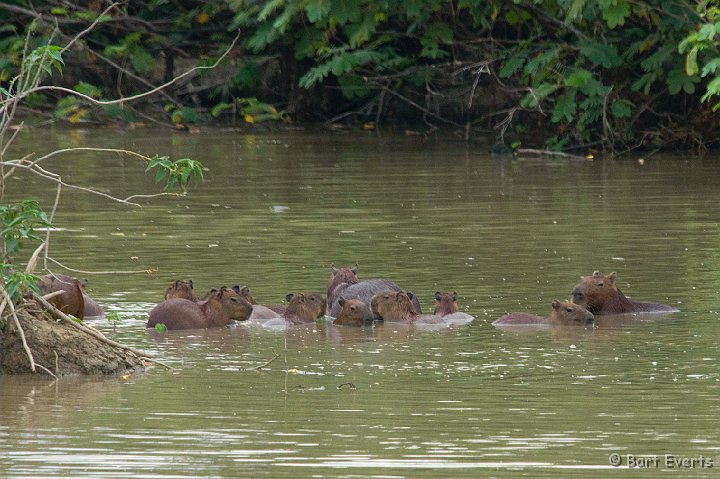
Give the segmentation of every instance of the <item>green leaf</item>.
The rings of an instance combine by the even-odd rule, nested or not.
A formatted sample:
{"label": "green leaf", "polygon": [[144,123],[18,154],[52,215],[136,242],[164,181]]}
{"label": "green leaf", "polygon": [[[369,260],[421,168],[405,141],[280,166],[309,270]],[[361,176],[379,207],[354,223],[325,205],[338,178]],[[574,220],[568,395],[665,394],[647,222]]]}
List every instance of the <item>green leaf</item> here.
{"label": "green leaf", "polygon": [[705,64],[702,70],[701,76],[705,78],[708,74],[715,73],[720,67],[720,57],[716,57]]}
{"label": "green leaf", "polygon": [[699,68],[697,62],[698,47],[696,46],[690,50],[686,56],[685,71],[688,76],[694,76],[699,72]]}
{"label": "green leaf", "polygon": [[701,80],[696,76],[689,76],[680,68],[675,68],[669,72],[666,81],[670,94],[674,95],[682,91],[688,94],[694,93],[695,89],[695,84]]}
{"label": "green leaf", "polygon": [[570,75],[565,78],[565,85],[570,87],[581,88],[585,86],[592,77],[592,73],[586,70],[581,69],[579,70],[574,70]]}
{"label": "green leaf", "polygon": [[163,334],[167,332],[167,328],[165,324],[161,323],[157,323],[154,327],[155,330],[160,333]]}
{"label": "green leaf", "polygon": [[626,100],[618,100],[611,105],[611,111],[614,117],[619,118],[629,118],[632,113],[632,103]]}
{"label": "green leaf", "polygon": [[224,111],[233,108],[233,104],[225,103],[219,103],[212,107],[211,111],[211,115],[215,118],[216,118]]}
{"label": "green leaf", "polygon": [[601,9],[601,13],[602,17],[606,22],[609,28],[612,29],[625,23],[625,19],[630,15],[630,4],[625,0],[599,0],[598,2]]}
{"label": "green leaf", "polygon": [[594,64],[607,68],[611,68],[619,66],[622,64],[622,60],[614,46],[601,43],[591,40],[582,40],[577,43],[581,54]]}
{"label": "green leaf", "polygon": [[[714,79],[709,82],[707,86],[706,93],[702,96],[701,101],[705,101],[714,96],[720,95],[720,76],[716,76]],[[713,107],[713,108],[715,112],[715,107]]]}
{"label": "green leaf", "polygon": [[316,23],[325,17],[330,13],[331,6],[331,2],[328,0],[308,0],[305,6],[305,12],[307,16],[308,21],[312,23]]}
{"label": "green leaf", "polygon": [[520,70],[524,65],[526,61],[527,55],[527,51],[521,51],[507,60],[501,69],[499,73],[500,78],[507,78],[511,76]]}

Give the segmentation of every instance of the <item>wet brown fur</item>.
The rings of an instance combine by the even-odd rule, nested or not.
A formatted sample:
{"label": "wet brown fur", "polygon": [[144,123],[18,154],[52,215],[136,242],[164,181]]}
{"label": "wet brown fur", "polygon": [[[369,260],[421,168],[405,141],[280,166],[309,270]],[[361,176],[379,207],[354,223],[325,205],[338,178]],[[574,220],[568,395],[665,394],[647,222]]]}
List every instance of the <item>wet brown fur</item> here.
{"label": "wet brown fur", "polygon": [[595,270],[591,276],[584,277],[580,283],[573,288],[573,302],[582,305],[593,314],[604,315],[643,312],[668,312],[677,311],[677,309],[663,304],[633,301],[625,296],[618,288],[616,282],[616,273],[613,272],[606,276]]}
{"label": "wet brown fur", "polygon": [[346,300],[341,297],[338,301],[342,308],[338,316],[332,323],[338,325],[357,326],[361,326],[368,322],[373,320],[373,314],[367,304],[361,300],[357,299],[350,299]]}
{"label": "wet brown fur", "polygon": [[582,306],[569,301],[564,301],[554,300],[552,303],[552,308],[549,316],[545,317],[527,313],[511,313],[504,315],[493,322],[494,325],[533,324],[544,324],[562,326],[584,326],[590,324],[593,320],[593,314]]}
{"label": "wet brown fur", "polygon": [[184,281],[186,280],[176,280],[167,288],[165,294],[164,299],[166,300],[175,298],[179,298],[186,299],[190,301],[197,301],[198,299],[195,293],[193,288],[193,284],[192,280]]}
{"label": "wet brown fur", "polygon": [[371,309],[374,314],[386,322],[412,322],[421,321],[427,323],[442,323],[443,321],[441,317],[435,315],[419,314],[416,309],[413,303],[414,296],[411,292],[399,291],[385,291],[385,292],[374,295],[371,301]]}
{"label": "wet brown fur", "polygon": [[151,328],[158,324],[164,324],[167,330],[194,329],[224,327],[232,321],[246,321],[252,313],[252,305],[239,294],[230,288],[223,287],[216,292],[210,294],[207,300],[196,302],[182,298],[172,298],[157,305],[150,313],[147,327]]}
{"label": "wet brown fur", "polygon": [[286,297],[288,304],[283,316],[286,320],[294,324],[314,322],[316,319],[324,317],[327,306],[327,302],[321,294],[317,293],[289,293]]}
{"label": "wet brown fur", "polygon": [[345,267],[341,268],[336,268],[333,264],[331,267],[331,274],[327,282],[327,297],[328,305],[332,305],[333,303],[338,297],[343,289],[349,285],[358,283],[359,281],[357,276],[358,266],[356,263],[352,268]]}
{"label": "wet brown fur", "polygon": [[40,277],[37,285],[40,291],[43,295],[57,291],[63,291],[63,294],[52,297],[48,301],[61,311],[66,314],[74,316],[80,319],[84,319],[84,302],[83,289],[80,281],[75,278],[65,275],[48,274]]}
{"label": "wet brown fur", "polygon": [[451,314],[459,312],[459,306],[457,302],[458,295],[457,292],[446,292],[442,293],[438,291],[435,295],[436,304],[435,305],[434,314],[441,317]]}

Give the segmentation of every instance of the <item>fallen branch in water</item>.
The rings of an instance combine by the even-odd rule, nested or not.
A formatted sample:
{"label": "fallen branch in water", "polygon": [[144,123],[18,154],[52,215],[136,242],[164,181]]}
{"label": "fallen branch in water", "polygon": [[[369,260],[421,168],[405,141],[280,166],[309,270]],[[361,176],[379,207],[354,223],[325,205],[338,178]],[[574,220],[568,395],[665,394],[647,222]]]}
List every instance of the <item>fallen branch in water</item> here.
{"label": "fallen branch in water", "polygon": [[585,156],[571,154],[562,152],[549,150],[531,149],[517,149],[516,152],[518,154],[534,154],[544,156],[556,156],[573,159],[583,160],[587,160]]}
{"label": "fallen branch in water", "polygon": [[274,361],[280,356],[279,354],[275,354],[275,356],[269,360],[262,364],[254,367],[250,367],[241,369],[240,371],[243,372],[259,371],[267,366]]}
{"label": "fallen branch in water", "polygon": [[34,293],[31,295],[47,310],[52,313],[55,317],[60,319],[78,329],[111,346],[128,352],[139,358],[161,365],[169,370],[174,369],[170,366],[160,361],[153,359],[151,355],[122,344],[107,338],[100,332],[84,324],[78,322],[55,307],[41,296]]}

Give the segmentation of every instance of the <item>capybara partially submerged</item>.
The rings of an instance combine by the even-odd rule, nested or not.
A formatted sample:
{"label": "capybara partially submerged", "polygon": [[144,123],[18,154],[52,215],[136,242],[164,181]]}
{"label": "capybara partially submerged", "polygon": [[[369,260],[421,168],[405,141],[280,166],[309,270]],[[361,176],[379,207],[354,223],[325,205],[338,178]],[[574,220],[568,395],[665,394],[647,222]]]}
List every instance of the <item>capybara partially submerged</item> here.
{"label": "capybara partially submerged", "polygon": [[580,283],[576,285],[572,292],[574,303],[581,305],[594,314],[599,315],[606,315],[632,313],[649,313],[676,312],[680,310],[670,306],[658,303],[640,302],[629,299],[619,290],[616,284],[616,273],[612,272],[608,275],[604,275],[595,270],[591,276],[584,277]]}
{"label": "capybara partially submerged", "polygon": [[538,325],[561,326],[588,326],[592,324],[594,319],[593,314],[582,306],[569,301],[564,301],[554,300],[552,303],[552,309],[548,317],[544,317],[527,313],[510,313],[502,316],[492,323],[494,326],[513,325]]}
{"label": "capybara partially submerged", "polygon": [[236,292],[228,288],[224,287],[212,294],[204,301],[196,302],[181,298],[172,298],[157,305],[150,313],[147,327],[151,328],[158,324],[164,324],[168,330],[197,329],[223,327],[234,321],[246,321],[252,313],[252,305]]}
{"label": "capybara partially submerged", "polygon": [[249,286],[244,286],[236,285],[231,288],[247,300],[249,303],[254,305],[257,304],[250,292],[250,290]]}
{"label": "capybara partially submerged", "polygon": [[[402,288],[390,280],[384,279],[371,279],[364,280],[354,284],[336,288],[336,290],[341,289],[334,303],[330,306],[329,315],[336,318],[342,308],[337,300],[341,296],[345,299],[358,299],[369,305],[374,295],[387,291],[402,291]],[[414,295],[411,299],[416,312],[422,312],[421,307],[417,299]]]}
{"label": "capybara partially submerged", "polygon": [[87,294],[87,287],[88,281],[87,279],[83,279],[80,284],[82,289],[83,295],[83,314],[84,318],[93,317],[100,317],[104,316],[104,312],[100,305]]}
{"label": "capybara partially submerged", "polygon": [[453,293],[446,292],[442,293],[438,291],[434,295],[436,302],[434,314],[442,317],[451,314],[459,312],[459,307],[457,302],[458,296],[458,292],[451,292]]}
{"label": "capybara partially submerged", "polygon": [[436,315],[419,314],[416,309],[413,302],[414,296],[413,292],[406,292],[402,291],[384,291],[373,296],[371,300],[371,308],[374,315],[386,322],[420,322],[430,324],[439,324],[444,323],[443,318]]}
{"label": "capybara partially submerged", "polygon": [[357,264],[350,268],[336,268],[334,264],[331,267],[331,274],[327,283],[327,300],[330,307],[340,296],[341,291],[349,285],[358,283],[359,281],[357,276],[358,268]]}
{"label": "capybara partially submerged", "polygon": [[75,278],[66,275],[54,274],[49,274],[40,277],[37,284],[38,288],[43,295],[58,291],[62,291],[62,293],[53,297],[48,300],[51,304],[64,313],[80,319],[84,319],[84,302],[83,289],[80,281]]}
{"label": "capybara partially submerged", "polygon": [[166,290],[164,298],[166,300],[177,298],[186,299],[190,301],[197,301],[198,299],[194,291],[192,280],[175,280]]}
{"label": "capybara partially submerged", "polygon": [[374,316],[367,304],[360,300],[356,299],[349,299],[347,300],[341,297],[337,300],[342,309],[335,320],[332,323],[336,325],[361,326],[373,320]]}
{"label": "capybara partially submerged", "polygon": [[325,312],[327,307],[327,303],[325,299],[321,294],[315,293],[290,293],[285,297],[288,302],[287,307],[282,317],[287,321],[293,324],[297,324],[313,322],[317,319],[324,317]]}

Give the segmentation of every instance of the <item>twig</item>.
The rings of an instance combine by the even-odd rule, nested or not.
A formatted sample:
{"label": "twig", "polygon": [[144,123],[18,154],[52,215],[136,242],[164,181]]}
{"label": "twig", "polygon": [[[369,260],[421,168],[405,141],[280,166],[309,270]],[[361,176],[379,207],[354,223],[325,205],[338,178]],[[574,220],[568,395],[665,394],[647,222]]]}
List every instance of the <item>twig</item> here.
{"label": "twig", "polygon": [[31,257],[27,264],[26,269],[26,274],[30,274],[34,272],[37,265],[37,261],[40,254],[45,247],[46,243],[42,243],[34,252]]}
{"label": "twig", "polygon": [[117,342],[107,338],[97,331],[83,324],[79,323],[67,315],[45,300],[42,296],[32,293],[32,295],[43,307],[49,311],[56,317],[76,328],[113,347],[119,349],[129,352],[139,358],[147,360],[158,364],[170,370],[173,368],[153,358],[148,354]]}
{"label": "twig", "polygon": [[519,154],[534,154],[546,156],[557,156],[574,159],[583,160],[587,159],[583,156],[577,155],[561,152],[549,150],[531,149],[519,149],[515,151]]}
{"label": "twig", "polygon": [[101,12],[91,24],[83,30],[74,36],[70,42],[59,52],[62,54],[67,50],[77,41],[87,33],[93,29],[103,18],[109,11],[119,5],[119,3],[112,3],[102,12]]}
{"label": "twig", "polygon": [[243,372],[255,371],[259,371],[267,366],[274,361],[280,356],[279,354],[275,354],[275,356],[266,362],[260,365],[254,367],[250,367],[239,370]]}
{"label": "twig", "polygon": [[88,274],[100,274],[98,275],[107,274],[140,274],[138,273],[152,274],[158,272],[158,268],[153,268],[144,270],[128,271],[89,271],[74,269],[67,266],[52,258],[48,257],[48,260],[53,263],[68,271],[79,273]]}
{"label": "twig", "polygon": [[16,313],[13,302],[4,288],[0,285],[0,290],[4,298],[4,300],[10,309],[11,315],[18,330],[19,335],[21,339],[23,346],[30,363],[32,372],[36,372],[36,364],[32,352],[29,347],[26,340],[23,330]]}

